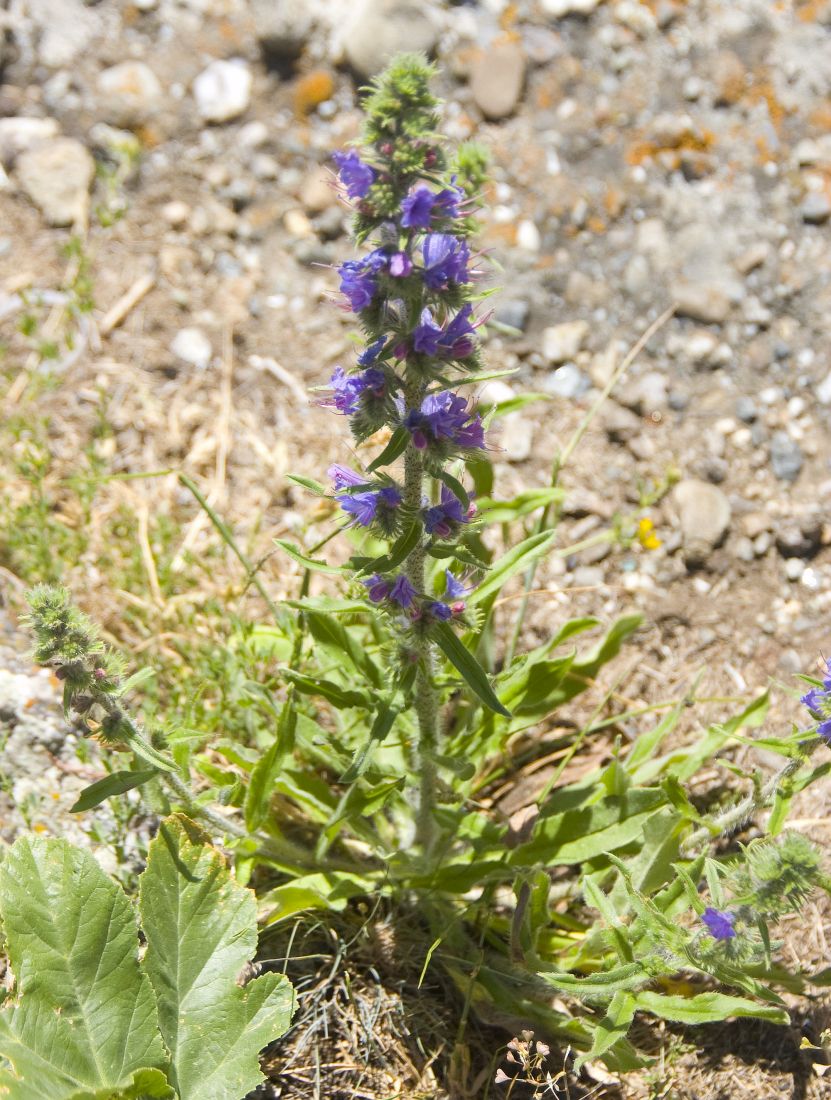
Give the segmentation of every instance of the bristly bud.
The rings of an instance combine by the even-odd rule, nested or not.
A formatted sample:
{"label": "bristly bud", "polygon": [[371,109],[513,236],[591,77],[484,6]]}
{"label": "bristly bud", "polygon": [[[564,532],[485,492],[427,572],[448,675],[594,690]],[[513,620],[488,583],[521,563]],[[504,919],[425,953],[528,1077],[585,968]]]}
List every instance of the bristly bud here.
{"label": "bristly bud", "polygon": [[812,891],[827,881],[822,865],[820,852],[810,841],[797,832],[786,832],[776,839],[766,838],[753,841],[744,850],[744,859],[735,873],[733,887],[736,902],[767,920],[776,920],[790,911],[799,911]]}

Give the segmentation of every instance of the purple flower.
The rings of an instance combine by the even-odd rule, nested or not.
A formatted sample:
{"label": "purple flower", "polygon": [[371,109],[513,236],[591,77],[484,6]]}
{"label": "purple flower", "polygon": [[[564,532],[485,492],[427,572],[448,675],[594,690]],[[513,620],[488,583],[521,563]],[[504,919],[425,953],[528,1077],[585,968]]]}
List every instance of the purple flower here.
{"label": "purple flower", "polygon": [[469,250],[466,243],[447,233],[431,233],[426,235],[422,244],[422,251],[424,267],[424,283],[432,289],[439,289],[451,283],[464,283],[469,280],[467,265],[469,258]]}
{"label": "purple flower", "polygon": [[335,491],[341,491],[345,489],[367,484],[365,479],[354,471],[349,468],[339,464],[334,464],[327,469],[327,475],[332,480]]}
{"label": "purple flower", "polygon": [[392,255],[389,265],[389,271],[391,276],[396,277],[406,277],[412,272],[413,264],[409,255],[403,251],[398,251]]}
{"label": "purple flower", "polygon": [[441,621],[447,621],[451,619],[453,615],[453,610],[449,605],[442,601],[433,601],[428,606],[427,610],[432,617]]}
{"label": "purple flower", "polygon": [[349,199],[359,199],[365,197],[376,177],[376,171],[363,162],[355,151],[349,151],[345,153],[335,152],[333,157],[338,169],[338,175],[347,192]]}
{"label": "purple flower", "polygon": [[472,591],[466,586],[462,580],[456,577],[447,569],[445,573],[446,582],[445,587],[445,597],[450,600],[458,600]]}
{"label": "purple flower", "polygon": [[817,687],[812,687],[806,694],[801,697],[801,702],[814,714],[821,715],[823,710],[823,705],[826,698],[826,693]]}
{"label": "purple flower", "polygon": [[464,193],[460,188],[453,186],[434,193],[425,183],[416,186],[403,200],[401,206],[401,226],[405,228],[429,228],[433,216],[459,217],[459,204],[464,197]]}
{"label": "purple flower", "polygon": [[435,322],[429,309],[425,308],[422,312],[419,325],[412,332],[412,347],[416,353],[428,356],[452,359],[463,359],[470,355],[474,347],[475,326],[469,322],[473,307],[466,303],[444,330]]}
{"label": "purple flower", "polygon": [[362,580],[362,584],[368,589],[368,596],[371,602],[376,603],[380,603],[390,595],[391,583],[377,573],[370,577]]}
{"label": "purple flower", "polygon": [[449,538],[457,526],[467,522],[467,508],[446,485],[442,485],[439,504],[426,509],[423,514],[425,528],[428,534],[436,535],[440,538]]}
{"label": "purple flower", "polygon": [[465,449],[484,449],[484,434],[479,416],[471,417],[466,400],[448,390],[435,394],[430,394],[424,399],[420,410],[411,410],[405,420],[405,425],[411,433],[413,444],[418,450],[424,450],[433,442],[444,440],[455,446]]}
{"label": "purple flower", "polygon": [[353,522],[361,526],[368,527],[373,521],[388,522],[402,501],[401,493],[393,485],[378,490],[356,493],[346,493],[336,497],[344,512],[353,517]]}
{"label": "purple flower", "polygon": [[388,263],[388,255],[381,249],[377,249],[357,261],[345,261],[338,269],[341,281],[340,290],[348,300],[351,310],[357,313],[368,307],[378,291],[377,275]]}
{"label": "purple flower", "polygon": [[702,920],[713,938],[719,941],[725,941],[735,938],[737,934],[733,926],[736,918],[734,914],[728,911],[721,911],[708,906],[702,915]]}
{"label": "purple flower", "polygon": [[831,660],[826,660],[826,672],[823,682],[823,688],[813,687],[801,697],[801,701],[809,710],[818,723],[816,731],[819,736],[831,744]]}
{"label": "purple flower", "polygon": [[386,342],[386,337],[382,336],[366,348],[358,358],[357,361],[358,365],[365,367],[372,365],[378,358]]}
{"label": "purple flower", "polygon": [[414,587],[404,573],[400,574],[393,583],[390,591],[389,598],[393,601],[397,603],[403,608],[408,608],[412,605],[416,592]]}
{"label": "purple flower", "polygon": [[327,404],[333,406],[337,411],[351,416],[357,413],[360,408],[362,395],[366,392],[377,398],[384,397],[386,390],[386,377],[383,371],[377,368],[370,368],[357,375],[347,375],[341,367],[336,367],[331,379],[331,386],[334,396]]}

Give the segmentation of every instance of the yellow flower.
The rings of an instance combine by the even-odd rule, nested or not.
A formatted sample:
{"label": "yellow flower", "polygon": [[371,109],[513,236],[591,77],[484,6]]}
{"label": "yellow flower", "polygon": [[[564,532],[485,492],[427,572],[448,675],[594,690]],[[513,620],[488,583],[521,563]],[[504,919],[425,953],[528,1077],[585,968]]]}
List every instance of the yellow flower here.
{"label": "yellow flower", "polygon": [[643,516],[638,523],[637,534],[638,539],[643,547],[647,550],[655,550],[661,546],[661,541],[655,533],[653,520]]}

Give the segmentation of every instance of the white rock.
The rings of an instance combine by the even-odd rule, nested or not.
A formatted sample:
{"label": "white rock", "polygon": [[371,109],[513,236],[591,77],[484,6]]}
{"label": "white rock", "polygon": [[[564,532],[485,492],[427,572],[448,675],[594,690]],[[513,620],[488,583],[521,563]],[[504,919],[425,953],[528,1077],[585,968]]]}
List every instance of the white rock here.
{"label": "white rock", "polygon": [[540,251],[541,245],[541,236],[539,230],[534,222],[529,219],[523,219],[517,224],[516,240],[517,246],[528,252],[536,253]]}
{"label": "white rock", "polygon": [[515,395],[512,387],[500,379],[491,379],[481,385],[477,392],[477,405],[488,406],[497,405],[512,399]]}
{"label": "white rock", "polygon": [[425,0],[362,0],[342,32],[341,44],[348,63],[362,77],[367,79],[379,73],[393,55],[401,51],[419,51],[430,54],[436,46],[439,30],[439,18],[435,6]]}
{"label": "white rock", "polygon": [[230,61],[222,60],[213,61],[196,78],[193,83],[193,92],[199,113],[203,119],[209,122],[222,123],[238,117],[246,111],[250,103],[252,83],[252,75],[246,63],[238,58]]}
{"label": "white rock", "polygon": [[514,463],[522,462],[529,458],[532,448],[534,425],[517,410],[506,415],[502,420],[502,427],[499,442],[501,448],[507,461]]}
{"label": "white rock", "polygon": [[85,222],[89,200],[89,192],[95,169],[93,158],[82,144],[74,139],[61,137],[37,146],[21,154],[17,161],[15,174],[21,187],[41,210],[50,225],[62,227]]}
{"label": "white rock", "polygon": [[191,207],[185,202],[179,200],[175,200],[165,204],[162,208],[162,216],[169,225],[174,228],[180,227],[187,222],[191,214]]}
{"label": "white rock", "polygon": [[603,0],[541,0],[541,7],[543,12],[556,18],[561,18],[570,14],[588,15],[595,11]]}
{"label": "white rock", "polygon": [[27,14],[34,24],[38,38],[38,55],[41,62],[51,68],[61,68],[69,65],[78,58],[89,44],[103,29],[104,21],[100,12],[78,0],[36,0],[27,5]]}
{"label": "white rock", "polygon": [[582,348],[589,333],[589,324],[584,320],[577,320],[546,328],[542,334],[542,354],[549,363],[556,365],[573,360]]}
{"label": "white rock", "polygon": [[237,140],[240,146],[247,149],[255,149],[259,148],[267,142],[269,137],[269,129],[261,120],[255,120],[244,125],[240,129],[237,135]]}
{"label": "white rock", "polygon": [[788,579],[793,582],[797,581],[802,577],[806,567],[805,561],[800,558],[793,557],[785,560],[785,572]]}
{"label": "white rock", "polygon": [[129,127],[142,125],[157,112],[163,101],[163,91],[161,83],[151,68],[141,61],[128,60],[106,69],[99,74],[97,82],[101,112],[105,120],[117,126]]}
{"label": "white rock", "polygon": [[212,355],[212,347],[209,339],[201,329],[192,327],[179,330],[171,345],[171,351],[180,359],[200,369],[205,369],[209,365]]}
{"label": "white rock", "polygon": [[823,381],[818,386],[816,390],[816,396],[818,401],[823,404],[831,404],[831,373],[829,373]]}
{"label": "white rock", "polygon": [[678,510],[686,564],[693,566],[702,564],[713,549],[723,541],[731,522],[731,509],[729,501],[724,492],[712,484],[694,479],[684,479],[673,490],[673,500]]}
{"label": "white rock", "polygon": [[619,0],[614,9],[614,15],[616,20],[641,37],[646,37],[653,33],[657,30],[657,23],[653,14],[646,6],[634,0]]}
{"label": "white rock", "polygon": [[57,136],[59,129],[57,121],[50,118],[18,117],[0,118],[0,161],[5,167],[9,167],[18,155],[37,144]]}

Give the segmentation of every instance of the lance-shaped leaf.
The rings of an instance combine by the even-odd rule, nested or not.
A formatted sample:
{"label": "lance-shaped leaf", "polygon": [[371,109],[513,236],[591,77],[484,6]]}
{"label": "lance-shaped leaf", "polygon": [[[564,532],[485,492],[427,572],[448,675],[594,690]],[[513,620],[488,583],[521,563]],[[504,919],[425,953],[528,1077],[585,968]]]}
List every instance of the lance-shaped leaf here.
{"label": "lance-shaped leaf", "polygon": [[0,1010],[0,1055],[11,1063],[11,1070],[0,1071],[0,1093],[12,1100],[73,1100],[78,1096],[173,1096],[161,1072],[167,1061],[159,1034],[153,993],[139,966],[137,928],[131,906],[120,887],[103,872],[91,854],[57,839],[23,837],[17,840],[0,867],[0,908],[11,966],[17,980],[17,999]]}
{"label": "lance-shaped leaf", "polygon": [[240,988],[236,979],[257,948],[256,905],[253,893],[233,880],[220,853],[208,845],[206,835],[182,814],[166,818],[150,846],[147,867],[141,878],[139,903],[143,929],[148,943],[144,964],[156,995],[161,1033],[172,1058],[170,1076],[180,1100],[238,1100],[263,1080],[258,1061],[258,1051],[287,1030],[293,1010],[293,990],[285,976],[269,973]]}

